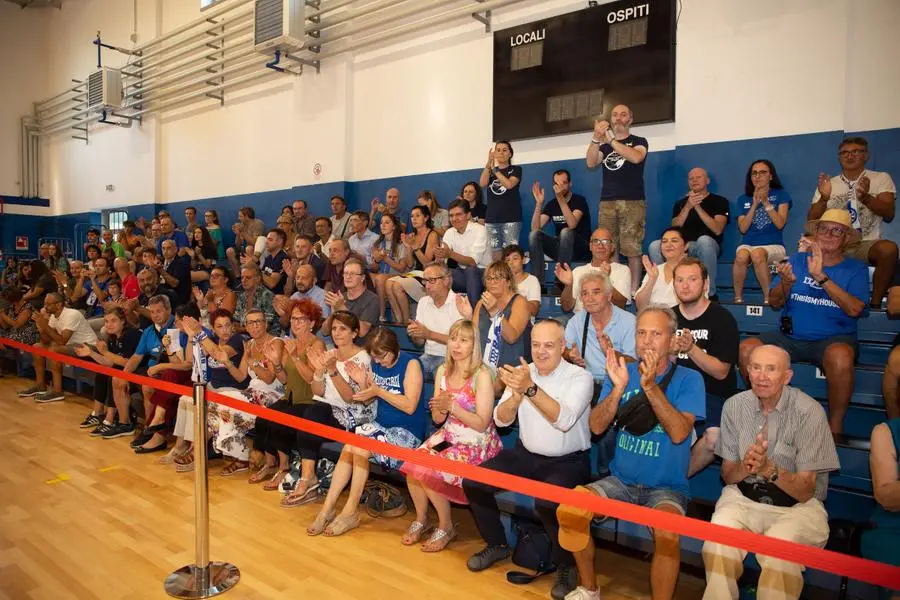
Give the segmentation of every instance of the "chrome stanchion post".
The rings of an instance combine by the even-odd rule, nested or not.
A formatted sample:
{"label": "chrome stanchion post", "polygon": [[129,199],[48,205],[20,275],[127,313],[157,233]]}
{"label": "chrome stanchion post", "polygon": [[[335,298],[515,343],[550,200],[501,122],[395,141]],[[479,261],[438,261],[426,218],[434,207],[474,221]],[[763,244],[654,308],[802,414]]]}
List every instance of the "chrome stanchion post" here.
{"label": "chrome stanchion post", "polygon": [[187,599],[209,598],[224,593],[236,585],[240,579],[240,571],[233,564],[221,562],[209,562],[209,529],[207,451],[207,405],[205,384],[195,382],[193,386],[194,426],[194,442],[193,446],[195,481],[195,564],[182,567],[169,575],[165,582],[165,590],[170,596]]}

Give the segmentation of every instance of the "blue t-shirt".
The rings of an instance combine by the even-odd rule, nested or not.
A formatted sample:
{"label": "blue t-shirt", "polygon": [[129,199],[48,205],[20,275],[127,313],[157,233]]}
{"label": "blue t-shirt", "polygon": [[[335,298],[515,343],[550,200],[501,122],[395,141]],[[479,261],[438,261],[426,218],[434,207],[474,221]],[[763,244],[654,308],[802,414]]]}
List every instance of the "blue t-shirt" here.
{"label": "blue t-shirt", "polygon": [[[783,245],[783,231],[775,226],[770,216],[763,206],[759,205],[747,230],[743,237],[742,243],[750,246]],[[780,205],[785,204],[790,208],[792,204],[792,200],[789,194],[783,189],[770,189],[768,199],[777,212]],[[742,216],[746,215],[752,205],[752,198],[743,194],[738,199],[738,214]]]}
{"label": "blue t-shirt", "polygon": [[[245,389],[249,382],[249,375],[241,382],[237,382],[231,375],[226,367],[211,356],[208,356],[208,382],[214,389],[227,388]],[[235,333],[228,340],[227,345],[234,349],[236,353],[231,359],[232,364],[237,365],[241,362],[244,348],[243,343],[244,340],[241,334]],[[211,334],[210,339],[216,344],[218,344],[218,337]]]}
{"label": "blue t-shirt", "polygon": [[[635,164],[628,161],[612,148],[610,144],[606,143],[600,146],[599,150],[603,157],[603,176],[601,196],[601,200],[640,200],[645,198],[643,174],[645,161]],[[630,147],[643,146],[649,150],[649,144],[645,138],[633,135],[619,141]]]}
{"label": "blue t-shirt", "polygon": [[160,353],[163,349],[162,344],[162,337],[165,336],[168,329],[174,328],[174,317],[170,317],[169,322],[158,331],[153,323],[144,329],[134,353],[138,355],[144,356],[147,361],[147,366],[152,366],[157,364]]}
{"label": "blue t-shirt", "polygon": [[[782,312],[782,316],[788,316],[792,318],[793,339],[808,341],[821,340],[837,335],[857,335],[858,327],[858,318],[851,317],[840,308],[809,274],[807,263],[808,253],[799,253],[788,258],[796,278]],[[839,264],[823,267],[824,273],[840,287],[863,302],[866,307],[861,316],[867,316],[870,292],[868,267],[861,261],[853,258],[845,257]],[[781,285],[780,276],[776,276],[772,284],[773,288]]]}
{"label": "blue t-shirt", "polygon": [[[384,428],[399,427],[405,429],[421,440],[425,440],[428,423],[428,403],[424,398],[420,398],[415,411],[412,415],[405,413],[386,401],[379,399],[377,410],[377,422]],[[372,369],[376,385],[392,393],[403,394],[404,390],[403,384],[408,364],[412,361],[419,361],[413,355],[402,350],[395,365],[390,368],[381,367],[376,361],[372,361]]]}
{"label": "blue t-shirt", "polygon": [[284,261],[289,260],[287,255],[284,250],[281,250],[273,256],[267,252],[265,256],[262,269],[262,273],[266,276],[270,276],[275,273],[282,273],[277,283],[274,287],[270,288],[273,294],[278,295],[283,294],[286,280],[286,275],[283,266]]}
{"label": "blue t-shirt", "polygon": [[[627,485],[642,485],[669,489],[690,497],[687,475],[691,451],[691,440],[689,436],[679,444],[675,444],[664,430],[661,423],[640,438],[620,429],[617,434],[615,455],[610,465],[610,473]],[[677,411],[693,414],[699,422],[705,418],[705,390],[702,376],[696,371],[684,367],[674,366],[676,370],[665,392],[666,397]],[[629,380],[620,402],[620,406],[641,391],[638,362],[627,364]],[[612,382],[607,378],[601,393],[601,400],[612,391]],[[658,383],[665,376],[657,376]]]}
{"label": "blue t-shirt", "polygon": [[[567,204],[571,211],[581,210],[583,214],[576,226],[575,231],[577,235],[587,242],[590,238],[592,232],[591,227],[591,221],[589,207],[584,197],[576,194],[572,194]],[[555,197],[548,201],[542,211],[542,215],[548,216],[558,238],[561,234],[562,230],[568,227],[567,223],[560,207],[558,199]]]}
{"label": "blue t-shirt", "polygon": [[162,242],[168,239],[171,239],[175,241],[177,250],[179,250],[183,247],[190,247],[189,241],[185,233],[179,230],[175,230],[171,236],[162,236],[157,242],[157,251],[160,257],[162,257]]}
{"label": "blue t-shirt", "polygon": [[[90,280],[86,278],[84,282],[86,309],[86,317],[89,318],[103,316],[104,313],[102,305],[94,291],[93,286]],[[96,280],[97,287],[105,293],[112,278],[108,277],[105,281]]]}
{"label": "blue t-shirt", "polygon": [[[601,348],[594,324],[586,311],[577,311],[568,322],[565,329],[565,340],[567,346],[576,345],[586,363],[586,367],[595,381],[603,381],[606,377],[606,357]],[[636,319],[634,315],[613,305],[611,319],[604,329],[616,351],[635,358],[635,329]],[[582,346],[583,330],[586,318],[588,323],[588,329],[586,337],[586,350]]]}
{"label": "blue t-shirt", "polygon": [[508,189],[498,180],[492,171],[489,180],[489,184],[486,189],[487,206],[486,211],[486,223],[522,223],[520,188],[522,174],[522,168],[517,165],[510,165],[505,168],[498,170],[507,178],[516,178],[520,181],[514,188]]}

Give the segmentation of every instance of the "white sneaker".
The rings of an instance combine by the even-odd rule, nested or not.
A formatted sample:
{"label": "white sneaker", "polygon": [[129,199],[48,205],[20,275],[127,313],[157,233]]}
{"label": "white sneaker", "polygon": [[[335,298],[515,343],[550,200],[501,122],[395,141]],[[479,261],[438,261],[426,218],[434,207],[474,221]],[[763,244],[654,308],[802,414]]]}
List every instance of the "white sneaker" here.
{"label": "white sneaker", "polygon": [[601,596],[600,595],[599,589],[593,591],[579,585],[571,592],[565,596],[565,600],[600,600]]}

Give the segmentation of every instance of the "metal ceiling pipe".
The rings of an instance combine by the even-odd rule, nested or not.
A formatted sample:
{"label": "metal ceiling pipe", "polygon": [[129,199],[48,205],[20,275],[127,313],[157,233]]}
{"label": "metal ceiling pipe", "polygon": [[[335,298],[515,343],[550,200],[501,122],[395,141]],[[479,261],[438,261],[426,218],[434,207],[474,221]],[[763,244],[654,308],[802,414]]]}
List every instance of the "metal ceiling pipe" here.
{"label": "metal ceiling pipe", "polygon": [[191,53],[198,48],[202,48],[212,43],[253,30],[253,23],[250,22],[227,30],[223,33],[212,33],[213,30],[217,30],[221,28],[221,24],[211,28],[210,32],[205,31],[199,33],[203,37],[198,37],[196,41],[188,46],[183,48],[177,53],[167,56],[161,56],[168,52],[174,50],[177,46],[162,48],[157,55],[153,57],[155,60],[138,68],[125,68],[123,71],[123,77],[136,78],[149,69],[157,68],[169,61]]}
{"label": "metal ceiling pipe", "polygon": [[[310,53],[301,58],[308,60],[323,60],[351,51],[358,50],[371,45],[380,41],[386,41],[385,34],[398,33],[406,34],[414,32],[472,14],[500,8],[525,1],[523,0],[488,0],[484,2],[472,4],[406,24],[402,24],[379,32],[366,38],[356,41],[337,50],[323,50],[320,54]],[[288,55],[288,59],[297,59],[296,55]]]}
{"label": "metal ceiling pipe", "polygon": [[85,100],[83,99],[77,100],[73,99],[74,105],[66,107],[58,111],[56,111],[50,114],[41,114],[37,116],[41,120],[52,120],[62,115],[67,115],[71,114],[71,111],[76,110],[79,106],[84,104]]}
{"label": "metal ceiling pipe", "polygon": [[390,16],[383,16],[377,23],[389,21],[395,18],[402,18],[406,13],[413,14],[418,11],[438,6],[445,3],[458,0],[429,0],[422,2],[415,0],[411,11],[408,4],[414,0],[378,0],[353,11],[349,11],[331,19],[324,19],[319,23],[313,23],[306,26],[303,31],[308,34],[315,31],[320,31],[347,23],[351,23],[357,19],[401,5],[406,5],[405,10]]}
{"label": "metal ceiling pipe", "polygon": [[160,65],[165,67],[164,69],[141,78],[137,77],[132,77],[128,78],[128,83],[124,85],[124,89],[131,89],[140,86],[145,88],[152,82],[168,76],[172,73],[190,66],[195,65],[200,60],[205,60],[205,67],[213,66],[210,57],[220,57],[221,53],[229,51],[242,50],[252,46],[252,35],[246,35],[232,40],[228,45],[222,48],[207,48],[202,50],[202,53],[181,61],[172,65]]}
{"label": "metal ceiling pipe", "polygon": [[[424,3],[417,2],[411,5],[404,5],[403,9],[388,15],[384,15],[361,24],[357,25],[351,25],[339,33],[331,36],[324,35],[313,42],[308,42],[308,45],[322,46],[364,31],[369,30],[382,25],[388,24],[399,19],[415,15],[416,13],[440,7],[445,5],[459,2],[461,0],[428,0]],[[466,8],[466,12],[472,12],[470,8]],[[309,26],[305,30],[310,31]],[[316,29],[315,25],[312,30]]]}
{"label": "metal ceiling pipe", "polygon": [[229,0],[219,7],[204,12],[202,16],[161,35],[160,37],[156,38],[134,48],[133,51],[143,51],[149,48],[154,47],[163,42],[179,35],[193,28],[219,16],[254,1],[255,0]]}
{"label": "metal ceiling pipe", "polygon": [[207,73],[197,78],[184,82],[173,88],[158,88],[149,93],[133,104],[146,104],[149,102],[157,101],[175,92],[182,91],[187,88],[220,78],[233,73],[244,70],[252,66],[260,64],[258,59],[265,58],[259,55],[255,59],[247,60],[231,65],[220,71],[213,73]]}
{"label": "metal ceiling pipe", "polygon": [[71,93],[79,93],[85,91],[80,87],[84,84],[79,84],[71,88],[70,88],[52,97],[42,101],[35,102],[34,105],[37,110],[42,110],[57,105],[66,100],[66,96]]}
{"label": "metal ceiling pipe", "polygon": [[[156,89],[158,86],[170,84],[200,72],[204,72],[208,69],[218,66],[226,62],[236,61],[256,53],[252,46],[244,48],[237,52],[234,52],[216,60],[205,63],[170,78],[168,77],[170,73],[162,74],[166,78],[161,81],[157,81],[151,86],[147,86],[140,88],[133,85],[126,87],[132,91],[123,95],[126,100],[133,98],[141,94],[145,94]],[[208,73],[207,76],[212,76],[214,73]]]}

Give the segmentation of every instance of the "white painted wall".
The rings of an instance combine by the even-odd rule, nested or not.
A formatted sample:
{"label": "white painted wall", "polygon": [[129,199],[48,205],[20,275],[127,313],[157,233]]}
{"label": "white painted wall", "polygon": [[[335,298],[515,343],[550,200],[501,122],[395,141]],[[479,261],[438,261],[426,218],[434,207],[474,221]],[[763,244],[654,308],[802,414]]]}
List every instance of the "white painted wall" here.
{"label": "white painted wall", "polygon": [[[325,61],[321,75],[285,76],[229,94],[224,109],[211,102],[148,118],[140,129],[93,128],[89,146],[60,135],[47,143],[47,186],[56,211],[66,213],[119,205],[178,201],[287,188],[321,182],[369,179],[470,168],[481,166],[491,139],[491,37],[473,20],[464,20],[356,56]],[[729,0],[684,0],[678,31],[676,123],[639,128],[657,151],[690,144],[836,130],[859,130],[900,127],[896,98],[900,97],[900,61],[887,59],[900,23],[900,1],[867,0],[864,11],[852,0],[760,0],[752,3]],[[70,77],[84,77],[95,65],[95,48],[90,43],[98,27],[112,44],[125,45],[134,25],[131,0],[67,0],[64,10],[48,17],[46,95],[63,88]],[[199,3],[194,0],[136,0],[139,43],[199,16]],[[517,142],[516,162],[526,163],[582,157],[586,133]],[[494,13],[495,28],[512,26],[585,6],[582,0],[530,0],[525,5]],[[9,176],[0,164],[0,187]],[[318,178],[312,172],[317,162],[324,170]],[[115,185],[115,192],[103,191],[107,183]],[[27,100],[14,111],[27,110]],[[28,100],[43,96],[33,91]]]}
{"label": "white painted wall", "polygon": [[21,195],[20,179],[20,118],[29,112],[33,101],[48,93],[48,72],[46,63],[48,47],[44,13],[39,11],[23,11],[12,3],[0,2],[0,48],[3,58],[0,62],[0,195],[17,196]]}

